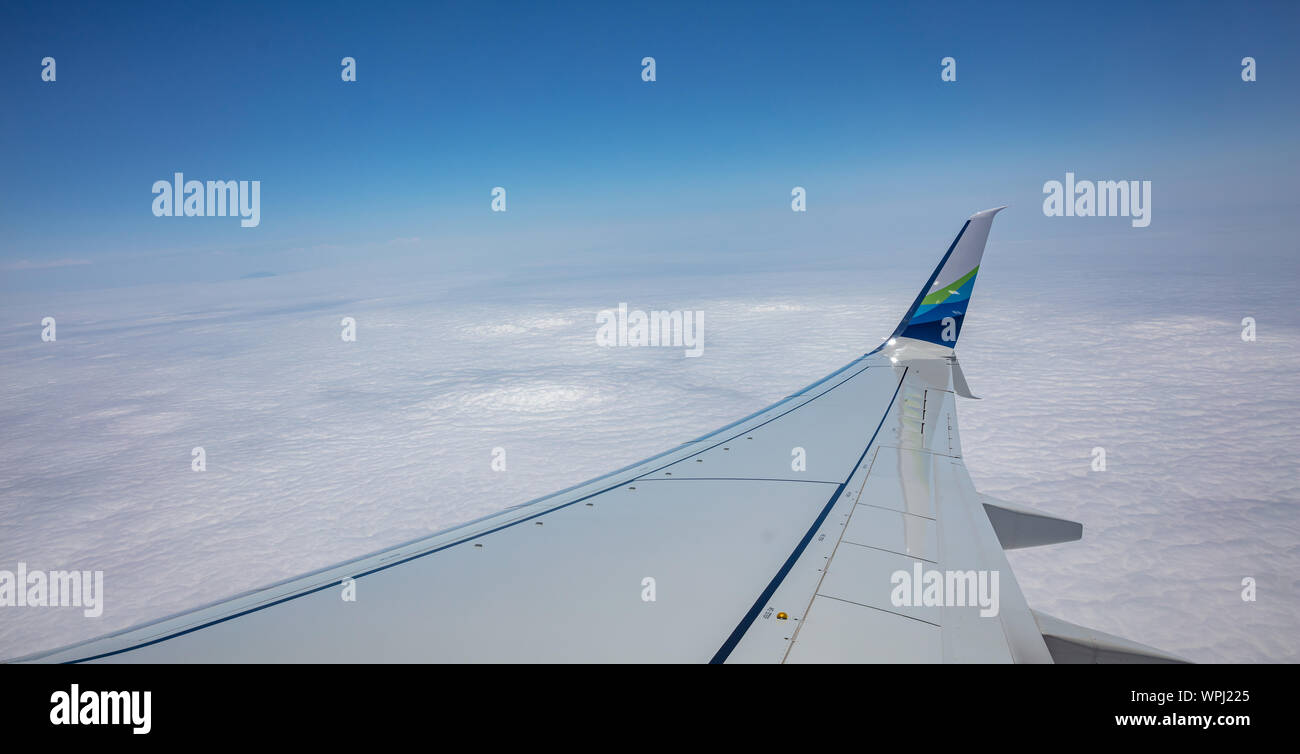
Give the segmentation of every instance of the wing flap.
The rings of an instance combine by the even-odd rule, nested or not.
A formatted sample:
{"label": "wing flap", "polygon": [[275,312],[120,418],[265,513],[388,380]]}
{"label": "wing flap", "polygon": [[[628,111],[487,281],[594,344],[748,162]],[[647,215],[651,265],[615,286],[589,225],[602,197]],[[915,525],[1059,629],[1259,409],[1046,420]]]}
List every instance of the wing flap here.
{"label": "wing flap", "polygon": [[1133,641],[1061,620],[1034,610],[1033,615],[1051,652],[1054,662],[1064,664],[1186,664],[1185,659]]}

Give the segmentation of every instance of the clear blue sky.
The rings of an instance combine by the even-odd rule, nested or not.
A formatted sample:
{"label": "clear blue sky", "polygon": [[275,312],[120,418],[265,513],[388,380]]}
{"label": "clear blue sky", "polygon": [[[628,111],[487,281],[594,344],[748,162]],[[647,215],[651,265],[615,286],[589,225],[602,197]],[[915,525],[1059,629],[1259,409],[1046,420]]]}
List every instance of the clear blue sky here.
{"label": "clear blue sky", "polygon": [[[522,255],[530,237],[577,237],[595,227],[638,227],[632,246],[700,239],[699,255],[726,248],[728,239],[782,238],[792,185],[809,189],[808,244],[842,254],[919,222],[938,222],[947,237],[970,211],[1010,202],[1009,238],[1129,232],[1119,221],[1070,224],[1041,217],[1041,184],[1073,169],[1083,177],[1155,180],[1153,238],[1216,216],[1216,226],[1262,235],[1234,238],[1244,246],[1277,246],[1285,217],[1295,213],[1300,9],[1295,3],[1029,4],[1014,9],[995,3],[589,3],[327,3],[85,4],[8,2],[0,12],[0,273],[8,287],[39,285],[62,273],[100,276],[132,259],[165,258],[169,276],[184,278],[187,253],[237,249],[245,269],[278,268],[283,249],[330,245],[363,247],[399,239],[482,239],[508,231]],[[194,179],[261,179],[261,226],[245,230],[232,220],[153,218],[150,185],[179,171]],[[508,216],[489,213],[489,190],[499,184],[509,190]],[[93,263],[61,272],[25,269],[70,259]],[[941,83],[939,60],[956,57],[958,82]],[[339,60],[357,58],[358,82],[341,82]],[[1239,60],[1257,58],[1258,82],[1242,83]],[[57,83],[40,81],[40,59],[57,58]],[[641,81],[640,59],[656,57],[658,81]]]}

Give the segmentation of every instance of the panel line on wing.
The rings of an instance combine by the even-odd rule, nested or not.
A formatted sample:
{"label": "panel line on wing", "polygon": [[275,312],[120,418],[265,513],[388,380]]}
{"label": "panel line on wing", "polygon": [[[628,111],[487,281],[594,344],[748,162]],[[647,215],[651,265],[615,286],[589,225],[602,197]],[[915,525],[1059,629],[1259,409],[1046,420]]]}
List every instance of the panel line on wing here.
{"label": "panel line on wing", "polygon": [[[895,512],[905,512],[894,508],[868,503],[860,503],[857,504],[864,507],[873,508],[886,511]],[[916,513],[906,512],[906,515],[912,516],[934,522],[937,522],[938,518]]]}
{"label": "panel line on wing", "polygon": [[908,373],[908,367],[904,367],[897,386],[882,414],[876,430],[868,441],[860,457],[850,470],[844,481],[838,485],[836,490],[783,566],[777,573],[711,660],[711,664],[722,664],[731,653],[803,553],[835,504],[841,497],[849,482],[862,464],[873,445],[891,411]]}
{"label": "panel line on wing", "polygon": [[[887,614],[905,618],[930,625],[939,628],[943,628],[940,624],[917,617],[913,615],[909,615],[888,610],[875,606],[858,602],[840,597],[826,594],[818,594],[814,596],[832,600],[878,611]],[[791,637],[790,648],[793,648],[794,644],[793,640],[797,635],[797,633]]]}
{"label": "panel line on wing", "polygon": [[[850,509],[849,516],[841,526],[840,533],[831,552],[821,570],[821,575],[812,591],[808,603],[803,612],[800,624],[791,635],[781,662],[784,664],[796,642],[816,599],[821,593],[821,588],[826,576],[827,571],[836,554],[851,520],[853,510],[861,503],[855,503]],[[878,458],[879,448],[872,456],[871,462],[863,476],[863,484],[860,488],[855,498],[860,501],[862,491]],[[827,597],[854,604],[852,601],[826,595]],[[887,408],[881,424],[888,416],[889,408]],[[903,383],[900,379],[900,388]]]}
{"label": "panel line on wing", "polygon": [[637,478],[637,482],[680,482],[703,481],[754,481],[787,482],[810,484],[838,485],[838,483],[824,480],[768,478],[760,477],[678,477],[670,479],[657,477],[653,478],[643,478]]}
{"label": "panel line on wing", "polygon": [[[863,543],[841,538],[840,543],[847,544],[878,551],[911,558],[928,563],[937,564],[938,560],[910,553],[902,552],[892,549]],[[824,596],[832,596],[830,595],[821,595]]]}

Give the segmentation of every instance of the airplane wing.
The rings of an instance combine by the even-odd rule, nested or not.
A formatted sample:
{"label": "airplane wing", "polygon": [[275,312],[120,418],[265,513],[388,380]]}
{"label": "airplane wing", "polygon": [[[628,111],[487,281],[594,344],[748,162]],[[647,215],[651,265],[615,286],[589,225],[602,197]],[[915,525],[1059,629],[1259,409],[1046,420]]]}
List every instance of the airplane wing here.
{"label": "airplane wing", "polygon": [[1079,539],[1081,525],[980,495],[964,469],[954,401],[971,393],[953,355],[996,208],[970,216],[887,343],[764,410],[654,457],[574,487],[449,530],[160,621],[22,660],[48,662],[940,662],[1165,661],[1177,658],[1030,611],[1007,562],[1003,549]]}

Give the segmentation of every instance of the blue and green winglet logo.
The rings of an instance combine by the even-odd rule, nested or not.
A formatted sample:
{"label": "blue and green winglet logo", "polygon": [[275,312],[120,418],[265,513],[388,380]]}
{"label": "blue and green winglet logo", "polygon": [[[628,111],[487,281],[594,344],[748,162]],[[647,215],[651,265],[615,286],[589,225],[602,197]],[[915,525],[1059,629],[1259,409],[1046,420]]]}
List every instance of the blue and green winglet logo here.
{"label": "blue and green winglet logo", "polygon": [[[931,292],[923,298],[920,305],[909,321],[900,336],[953,347],[956,343],[979,266],[977,266],[955,281]],[[952,322],[944,322],[951,317]]]}

